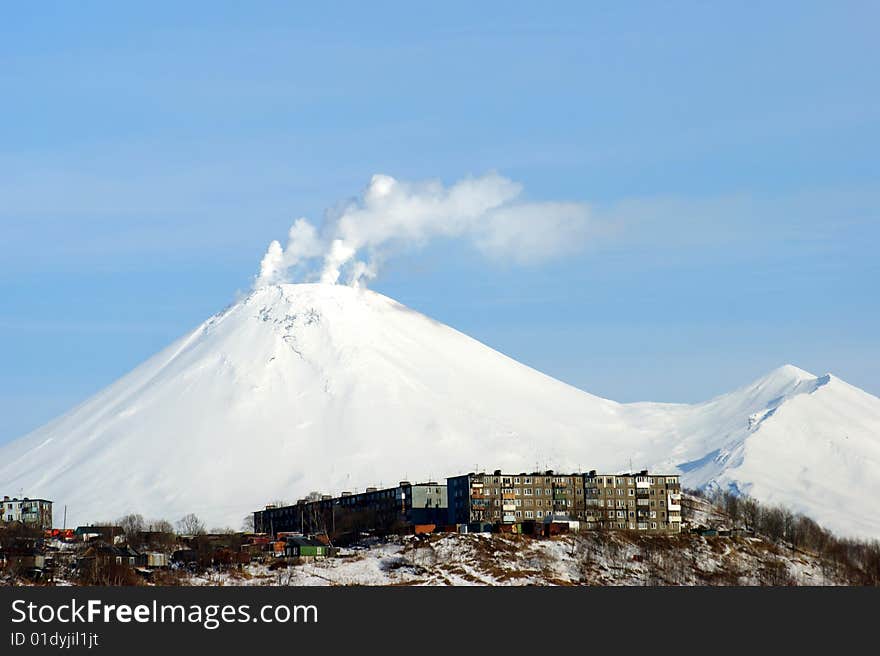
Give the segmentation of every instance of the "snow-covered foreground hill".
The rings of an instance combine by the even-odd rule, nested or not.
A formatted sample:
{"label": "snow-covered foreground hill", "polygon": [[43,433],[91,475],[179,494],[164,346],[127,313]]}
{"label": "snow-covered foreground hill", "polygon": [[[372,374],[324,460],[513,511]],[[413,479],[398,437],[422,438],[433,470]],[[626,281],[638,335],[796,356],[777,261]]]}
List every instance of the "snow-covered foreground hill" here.
{"label": "snow-covered foreground hill", "polygon": [[880,517],[873,500],[880,497],[880,400],[830,375],[818,377],[788,365],[734,392],[700,404],[621,404],[585,393],[523,365],[458,332],[377,293],[336,285],[284,285],[264,287],[212,318],[71,412],[0,450],[0,488],[51,499],[68,507],[68,525],[113,518],[130,511],[173,520],[193,511],[209,523],[238,527],[243,516],[275,498],[294,499],[313,490],[332,492],[444,477],[480,468],[527,472],[535,469],[624,471],[629,465],[682,473],[685,486],[729,485],[769,503],[783,503],[844,534],[880,537]]}
{"label": "snow-covered foreground hill", "polygon": [[401,537],[341,550],[341,557],[276,568],[253,564],[240,571],[212,572],[184,577],[179,583],[185,585],[331,586],[338,585],[449,585],[510,586],[537,585],[812,585],[861,585],[860,575],[809,553],[774,544],[758,537],[708,538],[692,535],[669,537],[649,537],[610,532],[537,539],[525,536],[490,534],[452,534]]}

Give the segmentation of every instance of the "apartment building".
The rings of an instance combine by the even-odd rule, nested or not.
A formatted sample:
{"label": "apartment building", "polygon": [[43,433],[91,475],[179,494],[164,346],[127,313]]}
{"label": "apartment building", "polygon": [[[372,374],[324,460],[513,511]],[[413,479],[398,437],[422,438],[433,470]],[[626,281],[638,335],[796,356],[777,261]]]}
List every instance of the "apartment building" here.
{"label": "apartment building", "polygon": [[646,470],[636,473],[600,474],[596,472],[561,474],[552,471],[512,474],[505,474],[498,470],[491,473],[471,473],[446,479],[449,502],[449,523],[517,523],[530,520],[541,522],[560,520],[583,521],[582,526],[589,529],[638,530],[652,533],[679,533],[681,525],[680,484],[678,475],[651,474]]}
{"label": "apartment building", "polygon": [[371,487],[360,493],[343,492],[340,496],[322,495],[316,493],[289,506],[278,507],[270,506],[254,513],[254,531],[274,534],[281,532],[292,532],[306,534],[335,534],[371,530],[389,530],[393,528],[423,524],[444,524],[447,520],[447,486],[434,482],[415,484],[402,480],[397,487],[381,489]]}
{"label": "apartment building", "polygon": [[651,533],[681,533],[681,489],[678,475],[653,474],[643,470],[637,473],[602,474],[592,471],[584,476],[585,510],[584,517],[587,527],[597,529],[636,530]]}
{"label": "apartment building", "polygon": [[509,474],[496,470],[492,473],[471,473],[446,479],[449,502],[449,524],[459,524],[476,522],[495,523],[516,523],[528,520],[542,522],[557,519],[575,519],[583,516],[585,509],[583,474],[558,474],[551,470],[540,472]]}
{"label": "apartment building", "polygon": [[20,522],[26,525],[43,530],[52,529],[52,501],[41,499],[30,499],[26,497],[21,499],[4,496],[0,510],[0,520],[7,522]]}

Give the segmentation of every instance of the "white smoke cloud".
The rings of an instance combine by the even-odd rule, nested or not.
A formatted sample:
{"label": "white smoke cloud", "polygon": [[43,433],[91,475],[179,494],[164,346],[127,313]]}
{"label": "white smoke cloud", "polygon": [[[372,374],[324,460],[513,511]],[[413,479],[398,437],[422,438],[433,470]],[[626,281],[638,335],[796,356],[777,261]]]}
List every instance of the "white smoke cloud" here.
{"label": "white smoke cloud", "polygon": [[288,243],[284,250],[276,239],[272,241],[261,261],[260,272],[255,281],[255,288],[275,283],[287,281],[290,270],[302,262],[320,255],[324,252],[324,247],[314,226],[306,218],[298,218],[288,231]]}
{"label": "white smoke cloud", "polygon": [[584,245],[590,224],[590,212],[587,204],[571,202],[527,202],[520,200],[522,186],[494,172],[479,177],[463,179],[448,187],[437,181],[405,182],[378,173],[359,197],[327,216],[319,232],[306,218],[299,218],[289,230],[287,247],[282,248],[278,241],[272,241],[262,260],[255,287],[296,279],[335,284],[343,278],[348,285],[361,286],[377,275],[381,261],[391,253],[421,246],[436,237],[465,239],[490,258],[517,263],[532,263],[576,251]]}

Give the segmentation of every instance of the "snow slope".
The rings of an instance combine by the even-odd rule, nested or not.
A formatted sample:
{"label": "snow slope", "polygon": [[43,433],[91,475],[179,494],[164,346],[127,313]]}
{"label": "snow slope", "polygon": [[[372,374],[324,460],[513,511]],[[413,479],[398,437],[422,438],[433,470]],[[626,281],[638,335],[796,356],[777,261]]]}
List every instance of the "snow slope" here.
{"label": "snow slope", "polygon": [[766,501],[786,503],[836,530],[850,534],[880,536],[880,515],[872,507],[880,491],[880,400],[831,376],[817,377],[788,365],[737,391],[697,405],[640,403],[621,404],[593,396],[535,371],[454,330],[375,292],[334,285],[305,284],[266,286],[212,318],[71,412],[0,450],[0,488],[52,499],[68,506],[68,524],[109,519],[130,511],[173,520],[193,511],[210,523],[238,527],[244,515],[275,498],[292,500],[315,489],[330,492],[452,475],[479,468],[524,471],[537,468],[623,470],[630,465],[683,472],[686,486],[729,485]]}
{"label": "snow slope", "polygon": [[496,586],[599,585],[613,586],[676,585],[732,585],[747,586],[770,585],[860,585],[860,579],[812,554],[785,549],[755,537],[715,538],[687,535],[657,545],[647,552],[643,549],[647,537],[617,532],[596,533],[585,535],[570,534],[548,539],[499,534],[438,534],[423,536],[402,536],[342,549],[338,557],[271,570],[264,564],[250,564],[243,569],[190,575],[182,583],[195,586],[332,586],[347,585]]}

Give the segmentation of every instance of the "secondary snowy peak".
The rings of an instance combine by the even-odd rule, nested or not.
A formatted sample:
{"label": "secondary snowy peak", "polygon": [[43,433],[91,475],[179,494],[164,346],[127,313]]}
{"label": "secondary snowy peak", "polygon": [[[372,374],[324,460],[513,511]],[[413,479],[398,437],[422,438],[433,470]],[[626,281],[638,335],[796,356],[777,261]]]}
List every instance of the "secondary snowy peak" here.
{"label": "secondary snowy peak", "polygon": [[623,471],[631,466],[681,472],[686,486],[717,485],[747,491],[768,502],[783,502],[844,533],[880,536],[880,518],[872,506],[880,491],[880,400],[831,376],[818,377],[788,364],[731,393],[697,404],[618,403],[591,395],[533,370],[455,330],[372,291],[325,283],[263,286],[221,312],[61,418],[0,449],[0,487],[50,498],[67,506],[70,523],[106,520],[131,512],[172,519],[194,511],[210,523],[237,526],[244,515],[273,499],[294,499],[313,490],[332,492],[456,474],[483,467],[522,471],[539,469]]}
{"label": "secondary snowy peak", "polygon": [[765,387],[776,384],[796,384],[800,382],[815,379],[815,375],[791,364],[784,364],[758,379],[749,386],[752,387]]}
{"label": "secondary snowy peak", "polygon": [[790,395],[809,391],[814,388],[818,379],[815,375],[793,365],[787,364],[773,370],[767,374],[748,384],[731,392],[705,402],[707,406],[715,405],[768,406],[778,403]]}
{"label": "secondary snowy peak", "polygon": [[827,380],[827,376],[818,377],[811,373],[790,364],[786,364],[774,370],[738,391],[749,392],[756,397],[767,396],[774,398],[780,396],[813,391],[823,378]]}
{"label": "secondary snowy peak", "polygon": [[742,490],[768,502],[777,503],[805,512],[841,533],[875,537],[880,536],[880,518],[874,501],[880,494],[880,399],[831,375],[825,375],[802,383],[796,390],[769,408],[755,420],[751,417],[749,434],[742,442],[740,456],[713,479],[712,484]]}

